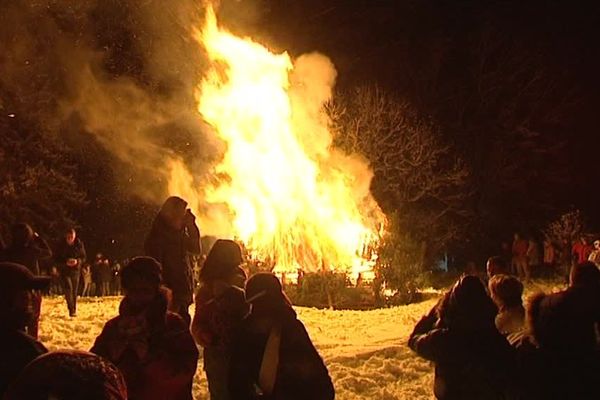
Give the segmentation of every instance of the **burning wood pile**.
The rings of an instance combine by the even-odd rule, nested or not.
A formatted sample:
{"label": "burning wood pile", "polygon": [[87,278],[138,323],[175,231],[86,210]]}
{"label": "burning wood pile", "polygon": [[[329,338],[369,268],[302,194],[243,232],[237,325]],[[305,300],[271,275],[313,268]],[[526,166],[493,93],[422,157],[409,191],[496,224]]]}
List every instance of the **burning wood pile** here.
{"label": "burning wood pile", "polygon": [[332,135],[329,129],[330,122],[322,107],[331,98],[336,72],[329,59],[319,54],[309,54],[293,59],[286,53],[276,54],[250,39],[237,37],[219,26],[214,11],[209,7],[202,30],[197,32],[196,38],[206,53],[210,64],[197,90],[198,111],[209,126],[226,145],[224,156],[211,173],[208,186],[194,187],[195,171],[181,160],[171,164],[170,194],[184,196],[195,206],[205,232],[218,236],[236,238],[244,244],[251,259],[272,265],[274,272],[284,275],[297,276],[297,272],[342,271],[355,278],[372,269],[377,257],[375,249],[383,231],[385,218],[369,191],[372,174],[366,162],[357,156],[345,154],[332,147]]}

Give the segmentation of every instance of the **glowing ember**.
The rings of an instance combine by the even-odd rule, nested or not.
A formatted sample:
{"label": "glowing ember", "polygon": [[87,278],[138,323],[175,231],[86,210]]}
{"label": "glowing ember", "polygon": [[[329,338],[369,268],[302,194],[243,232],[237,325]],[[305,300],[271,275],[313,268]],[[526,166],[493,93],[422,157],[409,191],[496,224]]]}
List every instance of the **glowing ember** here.
{"label": "glowing ember", "polygon": [[[333,65],[326,57],[315,54],[303,56],[292,62],[287,53],[273,54],[265,47],[248,39],[239,38],[218,27],[214,11],[208,8],[204,29],[196,37],[206,50],[210,63],[210,67],[198,90],[198,110],[204,119],[227,145],[227,150],[214,172],[217,182],[191,193],[193,178],[181,161],[174,162],[171,168],[170,193],[184,196],[193,204],[197,201],[203,225],[221,236],[235,237],[245,244],[254,258],[273,264],[277,272],[292,272],[300,268],[306,271],[338,269],[356,273],[370,269],[376,256],[373,250],[384,218],[368,190],[372,175],[364,161],[340,153],[332,148],[327,116],[323,113],[322,106],[330,98],[335,76]],[[212,210],[204,212],[204,204],[213,205]],[[226,212],[215,212],[221,206]]]}

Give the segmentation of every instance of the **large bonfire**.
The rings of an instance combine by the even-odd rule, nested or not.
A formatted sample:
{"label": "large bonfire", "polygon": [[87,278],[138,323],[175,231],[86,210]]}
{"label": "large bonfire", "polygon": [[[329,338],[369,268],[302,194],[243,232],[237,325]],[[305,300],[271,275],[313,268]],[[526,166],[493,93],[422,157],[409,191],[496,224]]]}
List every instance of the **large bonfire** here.
{"label": "large bonfire", "polygon": [[358,157],[344,154],[333,148],[328,118],[322,107],[330,99],[336,75],[334,67],[326,57],[316,54],[304,55],[293,61],[287,53],[275,54],[262,45],[248,38],[240,38],[219,27],[213,9],[209,7],[203,29],[197,32],[196,38],[205,50],[209,61],[209,67],[197,90],[198,110],[203,119],[227,146],[222,159],[214,168],[211,181],[200,187],[194,187],[194,173],[181,161],[172,162],[169,193],[186,197],[199,214],[205,232],[237,239],[247,247],[251,257],[271,264],[277,272],[340,270],[356,274],[370,269],[376,257],[374,249],[381,232],[384,218],[368,189],[372,175],[366,163]]}

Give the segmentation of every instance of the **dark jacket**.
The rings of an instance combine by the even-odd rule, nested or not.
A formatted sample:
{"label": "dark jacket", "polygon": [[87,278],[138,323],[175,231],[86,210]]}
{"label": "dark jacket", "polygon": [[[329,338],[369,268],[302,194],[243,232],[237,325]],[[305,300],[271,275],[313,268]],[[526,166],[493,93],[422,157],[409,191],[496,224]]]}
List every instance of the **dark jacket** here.
{"label": "dark jacket", "polygon": [[[69,245],[64,239],[60,241],[55,251],[54,258],[58,265],[59,272],[62,274],[79,274],[81,267],[85,261],[86,257],[86,251],[83,242],[77,237],[73,245]],[[77,259],[79,261],[76,267],[69,267],[66,263],[69,258]]]}
{"label": "dark jacket", "polygon": [[250,308],[245,299],[244,291],[236,286],[226,286],[218,290],[211,285],[202,285],[196,295],[196,309],[192,325],[192,332],[198,344],[204,347],[214,346],[222,348],[227,348],[230,346],[232,339],[242,320],[248,315]]}
{"label": "dark jacket", "polygon": [[584,288],[572,287],[564,291],[539,297],[533,300],[537,305],[532,312],[532,339],[526,337],[517,343],[521,375],[525,377],[527,398],[534,399],[596,399],[600,398],[600,388],[597,383],[600,372],[600,358],[596,335],[596,326],[600,320],[600,293],[596,290],[588,290]]}
{"label": "dark jacket", "polygon": [[175,229],[157,217],[145,242],[145,254],[154,258],[161,263],[163,282],[173,292],[173,303],[177,305],[190,305],[193,301],[193,275],[189,254],[200,254],[201,250],[200,243],[200,233],[197,227],[178,230]]}
{"label": "dark jacket", "polygon": [[516,393],[514,377],[516,362],[515,352],[504,337],[497,330],[492,323],[487,329],[462,330],[443,328],[436,328],[437,316],[430,314],[419,321],[409,339],[409,347],[422,357],[435,363],[435,370],[434,393],[437,399],[447,400],[452,399],[462,400],[473,399],[503,399],[508,398]]}
{"label": "dark jacket", "polygon": [[16,330],[5,330],[0,328],[0,399],[2,397],[11,382],[13,382],[26,365],[38,356],[47,352],[47,350],[42,344],[23,332]]}
{"label": "dark jacket", "polygon": [[294,400],[298,399],[329,400],[335,397],[334,388],[326,366],[313,344],[304,326],[297,318],[292,308],[287,306],[283,306],[278,309],[267,310],[263,312],[255,310],[244,321],[232,345],[232,354],[229,385],[232,398],[238,400],[253,399],[254,387],[257,382],[265,348],[272,326],[276,324],[281,324],[281,339],[279,351],[279,361],[273,393],[269,399],[279,399]]}
{"label": "dark jacket", "polygon": [[192,382],[197,366],[199,353],[187,326],[180,316],[167,311],[167,302],[164,295],[160,295],[144,313],[133,313],[125,297],[120,306],[120,315],[106,323],[102,332],[97,338],[94,345],[90,351],[106,358],[115,364],[122,372],[126,380],[129,400],[192,400]]}
{"label": "dark jacket", "polygon": [[38,236],[24,246],[12,245],[0,252],[0,261],[5,261],[12,262],[23,265],[29,269],[34,275],[40,275],[39,260],[46,259],[52,257],[52,251],[45,240]]}

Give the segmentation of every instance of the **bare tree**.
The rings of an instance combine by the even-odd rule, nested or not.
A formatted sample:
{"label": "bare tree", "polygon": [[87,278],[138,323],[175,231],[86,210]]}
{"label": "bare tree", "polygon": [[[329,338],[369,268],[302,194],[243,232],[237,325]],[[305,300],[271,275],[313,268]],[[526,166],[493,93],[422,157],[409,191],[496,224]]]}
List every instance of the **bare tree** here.
{"label": "bare tree", "polygon": [[368,160],[374,173],[372,192],[386,213],[397,212],[399,225],[416,240],[424,243],[423,254],[435,252],[451,241],[459,238],[460,229],[457,220],[467,215],[465,200],[468,196],[466,189],[468,171],[461,159],[455,156],[450,146],[443,143],[434,122],[418,115],[409,103],[395,99],[376,87],[360,87],[351,92],[337,94],[327,107],[336,136],[334,142],[336,146],[349,153],[359,153]]}

